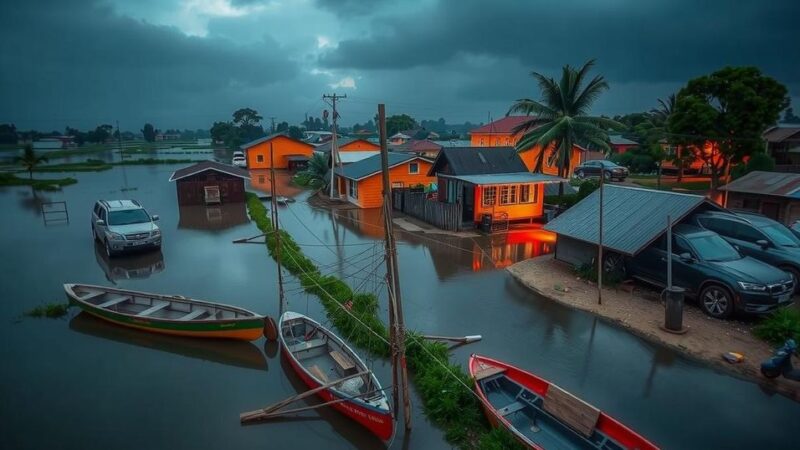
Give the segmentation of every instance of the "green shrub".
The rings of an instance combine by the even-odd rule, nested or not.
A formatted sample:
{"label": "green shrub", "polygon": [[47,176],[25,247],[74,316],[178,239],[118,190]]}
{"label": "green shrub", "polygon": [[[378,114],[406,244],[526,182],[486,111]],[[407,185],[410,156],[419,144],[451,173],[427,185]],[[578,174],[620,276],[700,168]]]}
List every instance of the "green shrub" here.
{"label": "green shrub", "polygon": [[772,344],[777,345],[783,344],[785,340],[791,338],[800,341],[800,311],[793,308],[783,308],[774,312],[762,320],[754,329],[754,334],[758,337]]}
{"label": "green shrub", "polygon": [[26,312],[25,315],[38,318],[44,317],[51,318],[58,318],[68,314],[68,309],[72,306],[68,303],[51,303],[38,306]]}

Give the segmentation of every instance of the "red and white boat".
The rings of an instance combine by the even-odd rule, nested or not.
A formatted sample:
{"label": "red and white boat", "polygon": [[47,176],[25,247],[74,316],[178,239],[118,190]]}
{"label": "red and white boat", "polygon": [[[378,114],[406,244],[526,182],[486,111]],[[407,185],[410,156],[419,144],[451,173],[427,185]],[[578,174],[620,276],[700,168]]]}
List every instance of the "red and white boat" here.
{"label": "red and white boat", "polygon": [[657,450],[657,446],[621,423],[552,383],[506,363],[473,354],[469,361],[469,371],[475,382],[475,388],[485,410],[486,416],[494,427],[502,426],[508,429],[518,440],[529,448],[538,450],[571,449],[618,450],[624,449]]}
{"label": "red and white boat", "polygon": [[375,376],[354,351],[337,336],[317,322],[304,315],[294,312],[285,312],[281,317],[279,323],[279,337],[283,352],[294,370],[309,388],[314,389],[344,377],[364,372],[364,375],[349,379],[317,393],[325,402],[335,402],[331,406],[368,429],[383,441],[390,441],[394,431],[394,417],[386,394]]}

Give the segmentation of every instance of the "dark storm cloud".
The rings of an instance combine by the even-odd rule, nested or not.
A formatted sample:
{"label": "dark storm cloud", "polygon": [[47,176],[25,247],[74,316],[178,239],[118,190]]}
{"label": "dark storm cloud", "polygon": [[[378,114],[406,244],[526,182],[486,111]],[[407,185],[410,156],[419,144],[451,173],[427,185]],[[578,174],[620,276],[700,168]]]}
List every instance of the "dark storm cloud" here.
{"label": "dark storm cloud", "polygon": [[110,111],[118,117],[135,118],[183,110],[197,113],[204,97],[239,88],[257,88],[292,77],[298,70],[275,42],[267,40],[258,45],[244,46],[223,39],[186,36],[176,28],[154,25],[118,15],[106,7],[91,0],[22,1],[13,8],[6,8],[0,19],[0,42],[4,63],[0,79],[0,118],[51,117],[59,113],[65,119],[75,119],[87,126]]}
{"label": "dark storm cloud", "polygon": [[[796,42],[796,21],[800,14],[800,2],[793,0],[768,1],[690,0],[646,1],[636,0],[496,1],[464,0],[442,0],[431,8],[417,11],[415,15],[400,22],[383,16],[364,37],[344,41],[321,58],[321,64],[333,68],[382,69],[403,69],[420,66],[436,66],[466,55],[482,55],[516,60],[529,70],[550,70],[566,63],[579,64],[590,58],[597,58],[600,70],[615,82],[679,82],[726,65],[754,64],[785,83],[796,84],[800,81],[800,52]],[[505,72],[498,66],[498,76]]]}
{"label": "dark storm cloud", "polygon": [[[376,8],[394,2],[391,0],[373,0],[369,1],[359,0],[316,0],[316,4],[321,8],[332,12],[340,16],[363,15],[368,15],[374,13]],[[404,6],[408,0],[405,2],[396,2]]]}

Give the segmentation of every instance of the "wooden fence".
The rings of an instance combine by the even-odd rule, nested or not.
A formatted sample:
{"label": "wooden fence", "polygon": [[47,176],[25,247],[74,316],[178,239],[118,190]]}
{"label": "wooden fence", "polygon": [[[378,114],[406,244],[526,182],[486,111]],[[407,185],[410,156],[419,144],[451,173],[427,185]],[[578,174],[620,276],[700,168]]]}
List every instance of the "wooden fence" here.
{"label": "wooden fence", "polygon": [[393,208],[444,230],[451,231],[461,231],[463,210],[461,203],[446,203],[427,199],[426,193],[412,192],[406,189],[395,189],[393,192]]}

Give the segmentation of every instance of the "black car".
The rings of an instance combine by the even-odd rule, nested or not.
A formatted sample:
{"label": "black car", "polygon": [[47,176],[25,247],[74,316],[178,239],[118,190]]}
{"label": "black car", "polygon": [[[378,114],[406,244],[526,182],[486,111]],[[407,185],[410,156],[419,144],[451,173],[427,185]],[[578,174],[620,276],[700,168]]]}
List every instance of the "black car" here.
{"label": "black car", "polygon": [[[677,225],[673,229],[672,256],[673,285],[684,288],[688,297],[696,298],[701,309],[707,314],[716,318],[727,318],[735,312],[756,313],[765,313],[792,303],[794,283],[790,275],[778,268],[741,254],[725,240],[716,233],[692,225]],[[666,286],[667,266],[666,236],[659,239],[627,262],[627,272],[637,279],[660,286]]]}
{"label": "black car", "polygon": [[741,253],[777,267],[791,274],[795,282],[796,288],[800,275],[800,238],[788,228],[780,223],[760,214],[740,212],[735,213],[719,212],[709,212],[695,215],[690,218],[691,223],[715,232],[720,235],[727,241],[739,249]]}
{"label": "black car", "polygon": [[606,180],[611,181],[615,179],[623,182],[629,174],[628,169],[606,160],[591,160],[583,163],[575,168],[574,173],[577,178],[582,179],[586,177],[599,177],[602,172]]}

